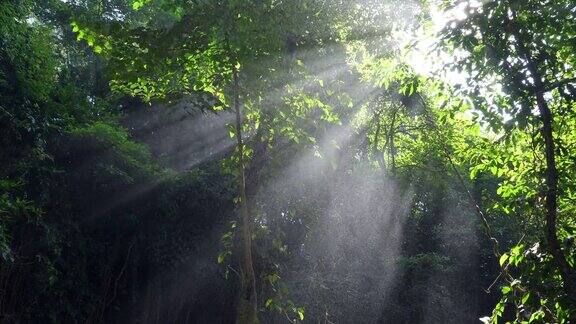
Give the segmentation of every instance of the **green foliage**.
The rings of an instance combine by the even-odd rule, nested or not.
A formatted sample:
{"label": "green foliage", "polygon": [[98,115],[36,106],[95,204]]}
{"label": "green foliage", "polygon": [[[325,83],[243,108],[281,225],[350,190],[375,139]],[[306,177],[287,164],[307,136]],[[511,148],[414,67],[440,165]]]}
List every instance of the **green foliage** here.
{"label": "green foliage", "polygon": [[[570,301],[563,291],[558,271],[551,256],[542,248],[541,243],[536,243],[528,248],[521,244],[513,247],[510,252],[502,255],[500,263],[503,267],[518,273],[517,278],[501,288],[502,296],[500,301],[495,308],[491,318],[491,323],[498,323],[508,305],[514,305],[516,312],[516,320],[525,323],[534,323],[549,322],[568,323],[576,315]],[[574,258],[573,252],[569,257]]]}
{"label": "green foliage", "polygon": [[[80,145],[80,143],[84,143],[85,148],[92,146],[90,149],[96,151],[105,151],[110,161],[118,165],[113,167],[107,167],[101,171],[109,174],[112,177],[117,177],[129,183],[133,182],[132,175],[140,173],[144,176],[150,176],[159,174],[160,170],[158,166],[152,162],[151,155],[148,149],[143,145],[130,140],[127,131],[115,125],[111,125],[103,122],[95,122],[94,124],[74,129],[70,131],[69,135],[73,145]],[[126,173],[121,170],[131,170]]]}
{"label": "green foliage", "polygon": [[[5,169],[10,158],[20,157],[28,150],[44,139],[45,132],[55,123],[53,111],[46,111],[46,104],[50,99],[56,77],[54,57],[50,43],[44,41],[49,35],[46,29],[33,27],[26,23],[25,19],[28,13],[28,7],[7,2],[3,2],[0,7],[0,142],[7,152],[0,157],[1,169]],[[10,140],[21,141],[24,145],[12,147]]]}
{"label": "green foliage", "polygon": [[48,100],[56,78],[55,67],[55,59],[51,43],[44,40],[51,36],[48,29],[31,26],[25,21],[29,13],[25,5],[17,5],[7,0],[0,7],[0,40],[1,48],[0,53],[2,69],[0,73],[0,90],[3,95],[3,109],[10,109],[13,104],[8,98],[22,102],[29,100],[31,104],[38,104]]}
{"label": "green foliage", "polygon": [[264,276],[264,281],[269,285],[274,293],[272,297],[268,298],[264,304],[265,308],[285,316],[290,323],[298,323],[304,321],[305,311],[304,307],[297,306],[289,297],[289,290],[287,286],[282,284],[280,276],[276,273],[272,273]]}
{"label": "green foliage", "polygon": [[32,202],[23,197],[16,194],[20,186],[16,182],[8,180],[0,180],[0,256],[4,264],[11,264],[14,260],[14,254],[12,250],[12,236],[10,232],[11,224],[18,222],[38,223],[42,211]]}
{"label": "green foliage", "polygon": [[[503,288],[503,296],[493,313],[492,320],[497,321],[508,304],[516,305],[516,322],[566,322],[572,315],[574,304],[566,300],[561,288],[570,286],[566,276],[575,271],[571,251],[556,246],[571,230],[574,219],[570,199],[573,183],[567,166],[575,153],[564,144],[570,142],[571,132],[567,126],[575,121],[571,110],[574,104],[574,73],[572,66],[574,60],[572,39],[576,31],[573,17],[574,3],[567,1],[493,1],[476,5],[466,2],[459,4],[453,1],[443,1],[447,10],[462,9],[467,18],[449,24],[441,33],[445,47],[454,54],[453,68],[469,75],[467,83],[459,92],[470,97],[478,119],[494,132],[493,136],[484,140],[469,155],[476,166],[471,169],[471,176],[475,178],[482,173],[491,173],[500,180],[496,192],[500,198],[490,203],[490,210],[522,218],[525,222],[527,239],[533,247],[527,249],[521,244],[499,258],[504,272],[509,268],[517,269],[519,278],[506,278],[509,284]],[[551,189],[556,186],[555,180],[551,182],[550,173],[558,178],[558,191]],[[545,223],[546,245],[541,241],[543,223]],[[558,207],[549,207],[552,200],[558,203]],[[466,55],[456,55],[457,50],[463,50]],[[549,149],[554,145],[559,146],[553,152]],[[531,299],[535,304],[524,304]],[[558,224],[554,218],[558,211]],[[550,127],[548,134],[542,130]]]}

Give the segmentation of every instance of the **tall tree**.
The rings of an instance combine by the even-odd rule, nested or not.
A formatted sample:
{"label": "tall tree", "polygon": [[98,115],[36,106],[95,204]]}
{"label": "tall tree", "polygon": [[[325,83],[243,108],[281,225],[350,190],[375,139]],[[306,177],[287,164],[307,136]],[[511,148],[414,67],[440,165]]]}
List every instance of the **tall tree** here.
{"label": "tall tree", "polygon": [[[90,17],[80,16],[72,23],[79,39],[84,40],[107,59],[112,76],[111,88],[116,91],[142,97],[146,100],[178,100],[185,97],[196,103],[205,102],[214,110],[232,109],[235,115],[235,122],[231,127],[231,134],[236,138],[235,171],[238,178],[239,207],[242,223],[242,286],[239,296],[237,323],[252,323],[257,321],[257,307],[256,284],[252,258],[252,224],[255,214],[253,198],[258,183],[257,179],[263,155],[271,138],[272,128],[278,127],[277,132],[298,141],[299,133],[279,107],[285,104],[282,96],[294,95],[291,105],[299,101],[300,105],[285,111],[289,115],[297,116],[309,113],[311,109],[321,109],[326,119],[333,119],[327,105],[318,100],[296,93],[307,86],[286,87],[292,82],[296,85],[310,82],[301,79],[306,71],[294,72],[298,64],[303,65],[297,58],[302,48],[317,48],[334,43],[338,37],[337,21],[343,13],[341,4],[331,4],[323,1],[285,2],[231,1],[212,1],[190,4],[185,1],[133,1],[133,8],[137,11],[129,13],[124,21],[96,21]],[[255,149],[246,149],[246,134],[255,136]]]}
{"label": "tall tree", "polygon": [[[576,81],[573,68],[576,61],[573,38],[576,34],[576,25],[573,18],[576,5],[571,1],[521,1],[503,0],[483,2],[444,2],[448,11],[463,13],[465,17],[449,23],[441,34],[448,48],[464,49],[465,53],[453,51],[454,59],[453,66],[469,74],[468,85],[462,90],[471,96],[484,121],[510,146],[531,146],[535,159],[529,164],[523,162],[524,155],[499,157],[495,162],[490,163],[498,176],[508,175],[513,177],[499,191],[510,203],[505,206],[511,210],[520,211],[524,205],[511,203],[512,198],[524,197],[543,214],[546,248],[560,277],[564,294],[573,306],[576,301],[576,275],[570,250],[563,249],[559,235],[565,237],[573,231],[573,213],[568,206],[573,185],[570,180],[568,158],[575,153],[571,148],[570,131],[566,131],[574,118],[573,113]],[[557,316],[564,317],[560,311]]]}

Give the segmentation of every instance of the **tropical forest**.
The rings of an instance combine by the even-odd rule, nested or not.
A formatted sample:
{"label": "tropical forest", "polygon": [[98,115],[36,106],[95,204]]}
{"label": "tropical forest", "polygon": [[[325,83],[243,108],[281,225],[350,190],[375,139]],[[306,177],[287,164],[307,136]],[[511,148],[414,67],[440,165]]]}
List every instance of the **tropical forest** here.
{"label": "tropical forest", "polygon": [[171,324],[206,323],[261,324],[576,323],[576,0],[0,0],[0,324]]}

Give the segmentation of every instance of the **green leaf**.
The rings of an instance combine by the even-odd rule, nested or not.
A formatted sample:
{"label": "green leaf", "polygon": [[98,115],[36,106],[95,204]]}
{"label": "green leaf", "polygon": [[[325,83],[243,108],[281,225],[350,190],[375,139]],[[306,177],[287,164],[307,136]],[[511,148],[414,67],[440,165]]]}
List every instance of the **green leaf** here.
{"label": "green leaf", "polygon": [[498,172],[498,170],[497,166],[491,166],[490,169],[491,173],[496,176],[497,176]]}
{"label": "green leaf", "polygon": [[228,253],[227,251],[222,251],[224,252],[219,253],[218,258],[218,263],[221,264],[224,262]]}
{"label": "green leaf", "polygon": [[304,319],[304,309],[302,308],[298,308],[297,311],[298,315],[300,320],[303,321]]}
{"label": "green leaf", "polygon": [[499,263],[501,267],[504,265],[507,260],[508,260],[509,256],[509,255],[505,253],[503,254],[502,254],[499,260]]}
{"label": "green leaf", "polygon": [[527,293],[523,296],[522,300],[522,304],[526,304],[530,297],[530,293]]}

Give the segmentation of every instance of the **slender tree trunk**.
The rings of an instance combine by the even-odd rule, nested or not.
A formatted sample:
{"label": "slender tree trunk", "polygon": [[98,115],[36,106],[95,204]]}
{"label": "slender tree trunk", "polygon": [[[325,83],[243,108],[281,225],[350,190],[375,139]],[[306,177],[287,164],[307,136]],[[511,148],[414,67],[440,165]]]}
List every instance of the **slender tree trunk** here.
{"label": "slender tree trunk", "polygon": [[545,148],[546,168],[545,172],[546,176],[545,208],[546,208],[546,236],[548,244],[548,248],[553,257],[562,278],[564,286],[564,290],[571,300],[576,302],[576,276],[573,270],[570,266],[562,249],[557,234],[557,215],[558,183],[558,171],[555,158],[555,143],[553,135],[553,115],[544,97],[546,88],[532,56],[531,55],[523,42],[518,30],[517,26],[513,25],[514,35],[517,41],[519,53],[526,61],[527,67],[530,74],[534,81],[534,91],[542,125],[541,133],[544,140]]}
{"label": "slender tree trunk", "polygon": [[[546,168],[546,183],[547,187],[545,195],[546,199],[545,203],[546,209],[546,235],[550,251],[554,258],[560,271],[564,284],[565,291],[573,301],[576,301],[576,278],[562,250],[557,234],[557,207],[558,185],[558,172],[555,159],[555,144],[553,136],[553,117],[546,101],[541,93],[537,93],[536,98],[542,124],[542,134],[545,144]],[[539,81],[539,77],[535,75],[534,79]],[[541,85],[536,88],[542,89]]]}
{"label": "slender tree trunk", "polygon": [[242,242],[243,246],[242,269],[242,278],[239,296],[236,320],[236,324],[253,324],[258,322],[257,315],[257,299],[255,277],[252,258],[252,233],[251,226],[252,220],[248,208],[248,204],[246,192],[245,165],[244,160],[244,145],[242,135],[242,122],[241,107],[239,99],[238,71],[234,67],[233,72],[234,102],[234,109],[236,116],[236,135],[238,151],[238,184],[240,203],[239,207],[242,224]]}
{"label": "slender tree trunk", "polygon": [[372,151],[373,156],[375,157],[380,168],[383,170],[385,169],[385,163],[383,155],[383,152],[378,149],[378,145],[379,143],[382,125],[381,118],[381,111],[379,111],[375,114],[374,118],[376,123],[376,128],[374,141]]}
{"label": "slender tree trunk", "polygon": [[391,162],[390,167],[392,175],[396,175],[396,160],[395,162],[396,149],[394,141],[396,124],[395,126],[396,120],[397,108],[393,108],[392,115],[391,123],[389,132],[390,154]]}
{"label": "slender tree trunk", "polygon": [[266,127],[269,125],[266,115],[261,117],[261,122],[257,131],[254,137],[253,146],[253,157],[249,166],[245,166],[246,182],[246,188],[247,208],[249,215],[257,215],[256,208],[256,197],[262,169],[266,162],[267,156],[268,143],[266,140],[266,133],[270,130]]}

